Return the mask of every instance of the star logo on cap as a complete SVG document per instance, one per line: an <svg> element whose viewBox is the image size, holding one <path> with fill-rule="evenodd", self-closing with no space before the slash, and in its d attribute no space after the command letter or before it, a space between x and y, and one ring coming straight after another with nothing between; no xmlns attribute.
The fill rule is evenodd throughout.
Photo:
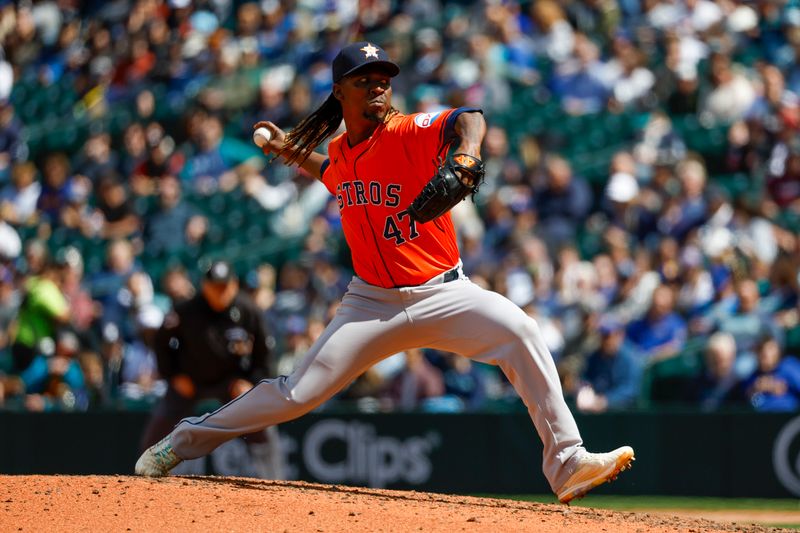
<svg viewBox="0 0 800 533"><path fill-rule="evenodd" d="M364 47L359 50L366 52L365 53L365 59L372 57L378 59L378 54L379 48L378 48L374 46L370 43L369 43Z"/></svg>

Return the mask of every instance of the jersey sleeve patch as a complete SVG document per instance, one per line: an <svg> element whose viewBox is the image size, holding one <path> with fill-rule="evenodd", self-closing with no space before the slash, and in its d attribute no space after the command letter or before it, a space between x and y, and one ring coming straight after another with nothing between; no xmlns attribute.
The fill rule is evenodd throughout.
<svg viewBox="0 0 800 533"><path fill-rule="evenodd" d="M414 118L414 122L417 126L421 128L425 128L429 127L434 124L437 119L442 113L441 111L434 113L421 113L417 114Z"/></svg>

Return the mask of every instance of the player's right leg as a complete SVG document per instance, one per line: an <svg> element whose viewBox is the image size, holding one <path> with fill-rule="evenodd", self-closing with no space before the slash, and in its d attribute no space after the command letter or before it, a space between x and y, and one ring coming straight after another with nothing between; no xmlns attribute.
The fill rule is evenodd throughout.
<svg viewBox="0 0 800 533"><path fill-rule="evenodd" d="M158 456L168 457L163 468L156 467L141 470L136 473L156 477L165 475L178 463L172 464L173 454L179 461L203 456L230 439L296 418L313 409L328 399L376 362L407 347L409 338L407 333L408 321L399 292L370 286L359 280L353 280L334 318L291 375L259 381L252 389L213 412L202 416L183 419L164 440L145 452L139 462L158 465Z"/></svg>
<svg viewBox="0 0 800 533"><path fill-rule="evenodd" d="M479 361L500 366L527 407L543 444L543 471L554 493L564 503L583 495L594 487L614 478L622 470L628 467L633 459L633 450L626 446L605 454L586 452L576 423L564 399L555 365L536 322L511 301L497 293L483 289L467 280L460 280L434 288L421 288L410 291L421 299L409 310L417 326L416 333L431 347L458 353Z"/></svg>

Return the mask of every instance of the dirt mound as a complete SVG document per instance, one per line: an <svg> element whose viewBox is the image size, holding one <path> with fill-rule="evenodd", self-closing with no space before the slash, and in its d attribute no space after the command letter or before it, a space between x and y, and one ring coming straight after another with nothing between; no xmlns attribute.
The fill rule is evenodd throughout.
<svg viewBox="0 0 800 533"><path fill-rule="evenodd" d="M240 478L196 477L172 477L156 480L124 476L0 476L0 532L23 531L121 531L145 532L168 531L206 532L211 531L338 532L398 532L405 531L446 532L492 532L505 531L556 532L701 532L720 531L761 532L778 530L751 525L746 526L699 519L658 516L651 514L610 511L493 499L288 482L277 482Z"/></svg>

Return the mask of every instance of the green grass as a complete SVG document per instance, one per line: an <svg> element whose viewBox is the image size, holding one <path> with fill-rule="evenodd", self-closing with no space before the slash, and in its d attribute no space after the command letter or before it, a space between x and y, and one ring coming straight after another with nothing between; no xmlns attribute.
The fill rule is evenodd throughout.
<svg viewBox="0 0 800 533"><path fill-rule="evenodd" d="M625 496L603 495L591 495L586 498L576 501L570 505L581 507L590 507L614 510L627 511L665 509L730 510L787 511L800 511L800 499L768 499L734 498L693 497L675 496ZM495 495L483 494L488 497L545 503L557 503L554 495Z"/></svg>
<svg viewBox="0 0 800 533"><path fill-rule="evenodd" d="M643 512L660 510L735 511L793 511L800 512L800 500L796 499L717 498L707 497L663 496L623 496L594 494L583 499L571 502L571 506L582 507L588 507L620 511L636 511ZM556 504L557 501L553 495L547 494L521 495L483 494L477 496L543 503ZM775 523L766 518L758 521L763 525L800 530L800 523Z"/></svg>

